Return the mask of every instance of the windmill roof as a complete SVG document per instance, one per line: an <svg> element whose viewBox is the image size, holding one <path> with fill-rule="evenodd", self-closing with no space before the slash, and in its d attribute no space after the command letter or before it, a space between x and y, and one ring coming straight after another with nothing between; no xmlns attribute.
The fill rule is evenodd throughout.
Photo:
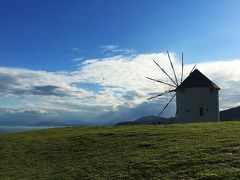
<svg viewBox="0 0 240 180"><path fill-rule="evenodd" d="M218 86L209 79L197 69L196 69L177 87L177 89L186 88L204 87L214 88L217 89L221 89Z"/></svg>

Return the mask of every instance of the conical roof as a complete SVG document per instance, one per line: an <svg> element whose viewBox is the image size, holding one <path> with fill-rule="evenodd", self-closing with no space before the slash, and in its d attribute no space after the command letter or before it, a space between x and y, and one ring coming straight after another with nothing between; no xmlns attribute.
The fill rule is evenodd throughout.
<svg viewBox="0 0 240 180"><path fill-rule="evenodd" d="M204 87L214 88L219 90L220 88L214 83L210 80L197 69L195 69L181 84L177 87L177 91L178 89L187 88Z"/></svg>

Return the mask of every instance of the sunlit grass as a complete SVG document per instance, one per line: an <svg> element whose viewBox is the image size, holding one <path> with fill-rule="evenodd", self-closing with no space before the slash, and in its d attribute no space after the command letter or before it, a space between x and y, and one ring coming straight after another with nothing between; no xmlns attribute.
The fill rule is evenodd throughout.
<svg viewBox="0 0 240 180"><path fill-rule="evenodd" d="M240 122L225 122L223 123L204 123L190 124L135 126L95 127L64 128L43 130L39 131L6 135L0 136L0 177L4 179L34 178L67 179L113 179L130 178L139 179L143 178L162 179L176 179L201 178L205 179L214 178L240 178Z"/></svg>

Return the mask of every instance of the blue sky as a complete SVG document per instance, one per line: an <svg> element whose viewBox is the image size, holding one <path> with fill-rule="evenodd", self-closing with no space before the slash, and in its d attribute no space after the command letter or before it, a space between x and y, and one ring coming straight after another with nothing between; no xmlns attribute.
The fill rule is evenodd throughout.
<svg viewBox="0 0 240 180"><path fill-rule="evenodd" d="M87 119L81 115L89 113L93 115L89 119L98 119L98 117L105 117L115 115L121 117L122 113L129 114L126 119L133 119L139 116L151 114L161 107L161 102L158 108L153 108L153 104L144 101L151 92L144 87L146 82L141 80L155 67L149 64L153 57L165 62L166 56L165 52L169 50L177 66L182 51L184 53L187 70L195 63L199 63L198 67L219 84L223 86L222 103L222 109L238 105L238 99L234 98L227 99L230 86L237 87L240 74L237 73L238 69L231 69L231 74L225 72L222 76L223 65L230 68L236 67L240 58L240 10L240 1L236 0L203 0L199 1L189 0L175 0L171 1L165 0L90 0L86 1L82 0L35 0L0 0L0 81L2 90L0 100L0 113L5 112L4 117L13 112L22 113L26 111L36 111L41 109L40 113L48 116L48 118L69 117L68 119ZM138 110L146 106L149 112L140 114ZM236 96L237 89L230 92ZM132 111L139 113L135 116L131 115ZM234 84L227 84L228 80ZM150 85L156 88L156 84Z"/></svg>
<svg viewBox="0 0 240 180"><path fill-rule="evenodd" d="M74 63L70 59L76 57L92 58L104 56L99 46L109 44L116 44L122 47L135 49L141 53L149 53L169 50L177 53L184 52L188 62L196 62L211 59L226 59L239 57L240 53L238 49L240 42L240 25L239 21L240 17L240 1L230 1L217 0L207 1L199 1L185 0L181 1L141 0L143 1L133 0L129 1L125 0L105 0L101 1L91 0L87 1L75 0L68 1L64 0L40 1L23 0L19 1L9 0L1 0L0 13L0 37L1 41L0 46L1 51L0 56L2 66L20 67L49 70L53 71L58 70L70 70L74 68ZM78 48L84 51L74 51L73 48Z"/></svg>

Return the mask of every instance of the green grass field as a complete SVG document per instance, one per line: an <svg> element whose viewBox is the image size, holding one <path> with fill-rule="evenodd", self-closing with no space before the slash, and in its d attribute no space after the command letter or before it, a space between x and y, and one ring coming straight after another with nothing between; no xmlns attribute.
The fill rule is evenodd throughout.
<svg viewBox="0 0 240 180"><path fill-rule="evenodd" d="M135 126L97 127L82 127L51 129L32 132L20 133L0 136L0 175L1 179L86 179L187 179L191 178L208 179L240 179L240 122L225 122L223 123L204 123L190 124Z"/></svg>

